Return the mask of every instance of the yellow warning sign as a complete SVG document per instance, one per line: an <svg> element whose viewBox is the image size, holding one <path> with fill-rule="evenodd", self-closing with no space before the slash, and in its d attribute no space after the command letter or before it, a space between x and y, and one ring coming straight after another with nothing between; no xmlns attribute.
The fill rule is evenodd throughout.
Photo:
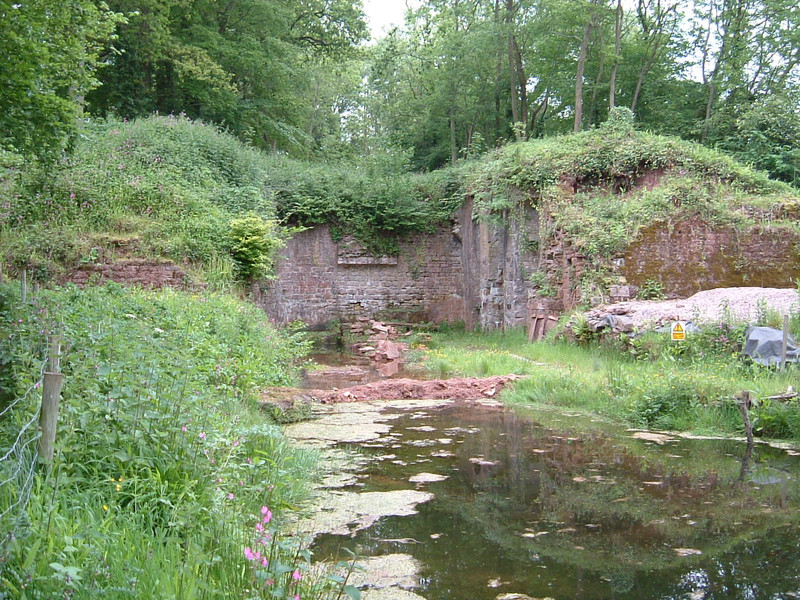
<svg viewBox="0 0 800 600"><path fill-rule="evenodd" d="M685 341L686 337L685 323L681 322L673 322L671 326L671 341Z"/></svg>

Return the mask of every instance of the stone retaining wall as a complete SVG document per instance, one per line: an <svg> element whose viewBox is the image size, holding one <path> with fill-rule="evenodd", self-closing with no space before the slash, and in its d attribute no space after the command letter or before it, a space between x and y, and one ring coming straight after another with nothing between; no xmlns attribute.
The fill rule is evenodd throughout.
<svg viewBox="0 0 800 600"><path fill-rule="evenodd" d="M155 262L142 259L127 259L112 263L96 265L92 264L83 265L70 271L63 281L80 285L85 285L90 282L112 281L125 284L154 288L169 287L183 288L187 286L187 277L183 269L171 262Z"/></svg>

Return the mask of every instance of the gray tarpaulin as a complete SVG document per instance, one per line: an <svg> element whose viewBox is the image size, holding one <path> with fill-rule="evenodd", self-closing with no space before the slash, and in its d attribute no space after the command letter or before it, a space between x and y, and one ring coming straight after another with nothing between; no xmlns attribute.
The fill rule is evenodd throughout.
<svg viewBox="0 0 800 600"><path fill-rule="evenodd" d="M758 363L766 366L779 365L781 361L781 357L783 333L781 330L768 327L756 327L752 326L747 329L744 353ZM794 338L791 334L788 339L787 354L787 362L795 362L800 360L800 351Z"/></svg>

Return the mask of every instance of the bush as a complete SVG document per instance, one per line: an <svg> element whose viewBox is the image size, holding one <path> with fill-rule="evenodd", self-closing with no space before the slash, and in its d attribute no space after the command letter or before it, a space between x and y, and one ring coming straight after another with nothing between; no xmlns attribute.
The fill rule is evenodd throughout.
<svg viewBox="0 0 800 600"><path fill-rule="evenodd" d="M232 220L230 224L230 251L236 264L237 274L240 279L249 280L268 276L271 271L275 254L283 244L276 234L276 226L274 221L267 221L253 212L241 218Z"/></svg>

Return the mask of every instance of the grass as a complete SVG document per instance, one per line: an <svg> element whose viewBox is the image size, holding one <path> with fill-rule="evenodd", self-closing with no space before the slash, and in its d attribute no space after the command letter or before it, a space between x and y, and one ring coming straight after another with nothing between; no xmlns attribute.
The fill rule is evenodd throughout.
<svg viewBox="0 0 800 600"><path fill-rule="evenodd" d="M258 393L264 386L292 384L296 365L309 347L300 335L274 329L259 309L231 297L210 293L194 295L169 290L149 291L110 284L102 288L43 290L34 304L20 304L16 286L0 286L0 350L12 375L0 381L6 395L14 398L30 381L30 366L41 360L45 344L40 333L51 328L62 336L64 382L54 465L37 469L31 497L21 522L1 524L4 543L0 550L0 598L93 598L101 596L190 599L197 598L267 598L277 590L280 597L322 598L342 585L330 580L303 576L311 558L296 542L280 535L285 516L305 498L309 480L316 475L317 454L293 448L258 405ZM34 411L37 394L0 420L0 448L7 448L20 428L15 415ZM0 508L14 501L15 487L0 484ZM6 481L8 463L0 463L0 481Z"/></svg>
<svg viewBox="0 0 800 600"><path fill-rule="evenodd" d="M504 393L503 399L510 404L555 406L598 414L633 426L693 432L699 434L742 435L742 420L734 399L742 390L751 390L757 398L778 394L797 383L799 372L794 366L781 373L745 362L737 356L699 348L699 341L694 342L696 351L678 355L666 339L659 344L650 339L656 348L636 356L633 348L624 349L598 344L578 345L564 341L529 343L523 330L485 334L451 332L434 334L425 357L426 368L441 376L485 376L515 373L529 376ZM755 430L759 435L800 440L800 408L796 401L785 403L762 400L753 412Z"/></svg>

